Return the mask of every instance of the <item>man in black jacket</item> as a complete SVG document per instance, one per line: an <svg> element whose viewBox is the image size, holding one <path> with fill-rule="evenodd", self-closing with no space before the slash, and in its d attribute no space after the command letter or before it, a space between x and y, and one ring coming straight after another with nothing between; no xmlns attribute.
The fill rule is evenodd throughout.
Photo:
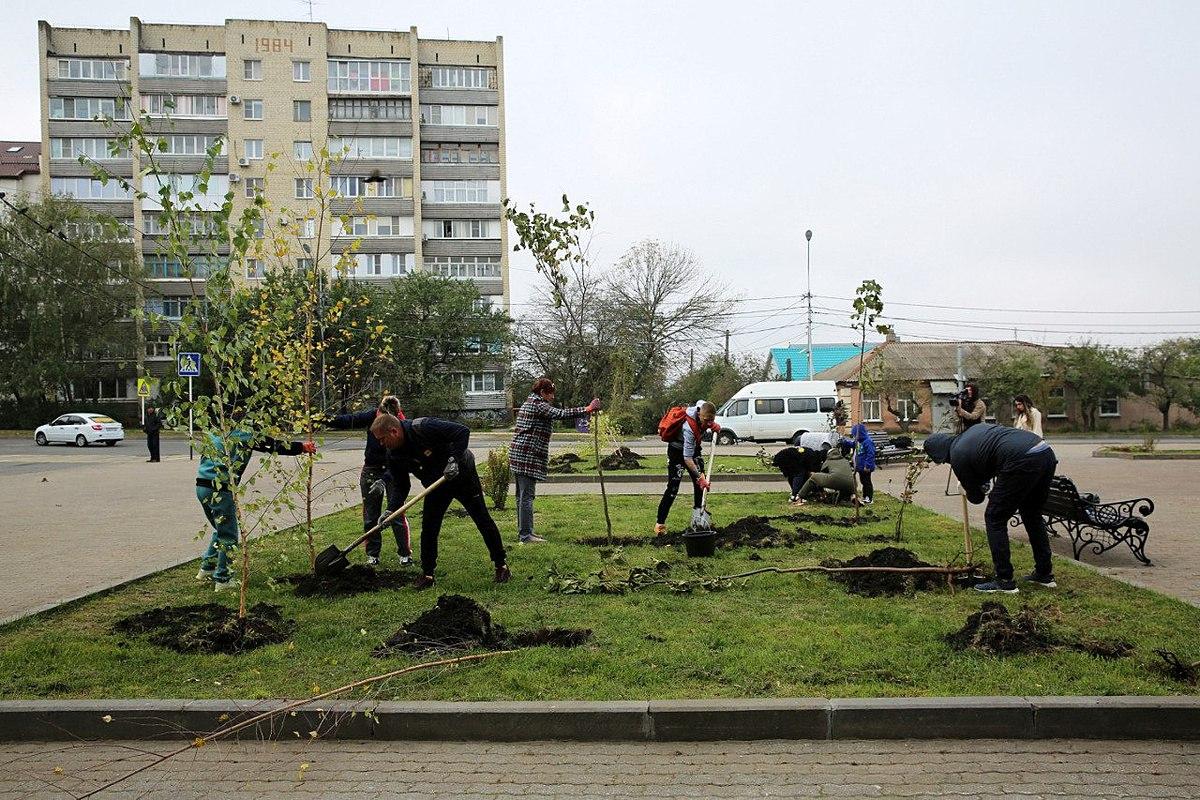
<svg viewBox="0 0 1200 800"><path fill-rule="evenodd" d="M381 414L389 414L401 420L405 418L398 398L388 394L382 399L378 408L335 416L330 422L331 427L337 429L368 429L364 453L364 464L360 473L360 490L363 501L363 530L368 531L378 523L383 511L383 500L386 494L388 509L398 509L403 503L404 497L400 494L396 479L387 468L387 450L369 429L374 420ZM402 567L412 563L410 530L406 515L402 515L391 523ZM379 564L382 548L382 535L377 533L366 540L365 546L368 565ZM404 486L408 487L408 478L404 475Z"/></svg>
<svg viewBox="0 0 1200 800"><path fill-rule="evenodd" d="M380 414L371 425L370 431L388 451L388 468L397 484L402 503L410 491L409 473L415 475L426 488L444 474L450 479L425 498L422 515L421 548L422 576L413 585L418 591L433 586L441 524L452 500L458 500L475 523L483 538L495 567L495 583L505 583L511 578L499 529L487 509L473 454L468 448L470 431L465 425L430 417L402 421L389 414Z"/></svg>
<svg viewBox="0 0 1200 800"><path fill-rule="evenodd" d="M826 450L815 450L811 448L790 446L782 449L773 456L772 463L780 470L790 486L790 502L796 502L799 498L800 490L813 472L820 471L825 463Z"/></svg>
<svg viewBox="0 0 1200 800"><path fill-rule="evenodd" d="M983 503L986 484L994 480L985 514L985 524L995 572L995 580L975 586L978 591L1014 593L1018 591L1011 561L1007 522L1018 510L1027 530L1035 562L1035 571L1023 579L1046 587L1055 587L1051 552L1047 530L1042 516L1057 462L1054 452L1044 440L1031 432L985 423L972 425L959 435L933 434L924 443L925 451L935 463L949 463L969 501L975 504Z"/></svg>
<svg viewBox="0 0 1200 800"><path fill-rule="evenodd" d="M162 420L157 407L152 405L147 407L143 429L146 435L147 445L150 457L148 463L160 463L160 433L162 426Z"/></svg>

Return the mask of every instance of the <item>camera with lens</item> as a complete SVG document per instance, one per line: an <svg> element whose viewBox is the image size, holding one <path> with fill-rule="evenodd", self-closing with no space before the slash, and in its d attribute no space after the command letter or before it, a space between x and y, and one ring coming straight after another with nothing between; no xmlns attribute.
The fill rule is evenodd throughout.
<svg viewBox="0 0 1200 800"><path fill-rule="evenodd" d="M968 400L969 398L968 390L964 389L949 399L949 403L952 408L956 408L962 403Z"/></svg>

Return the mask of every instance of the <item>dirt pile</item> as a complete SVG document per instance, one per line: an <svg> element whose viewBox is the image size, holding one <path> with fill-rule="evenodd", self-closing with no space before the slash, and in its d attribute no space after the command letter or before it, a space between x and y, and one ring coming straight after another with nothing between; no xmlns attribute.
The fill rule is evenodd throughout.
<svg viewBox="0 0 1200 800"><path fill-rule="evenodd" d="M295 621L283 618L280 606L259 603L250 608L244 621L238 619L236 609L213 603L199 605L156 608L121 619L114 624L113 629L116 633L143 636L151 643L185 653L217 653L234 654L285 641L295 628Z"/></svg>
<svg viewBox="0 0 1200 800"><path fill-rule="evenodd" d="M860 512L860 520L856 523L853 515L845 517L819 513L798 512L779 516L771 517L771 519L788 521L788 522L851 528L880 521L883 518L870 511Z"/></svg>
<svg viewBox="0 0 1200 800"><path fill-rule="evenodd" d="M315 575L311 573L298 573L286 576L279 580L293 586L294 595L302 597L320 596L327 597L341 597L361 593L396 589L409 585L415 577L415 573L401 570L377 570L362 564L353 564L345 569L330 575Z"/></svg>
<svg viewBox="0 0 1200 800"><path fill-rule="evenodd" d="M831 579L844 585L849 592L869 597L906 594L919 590L932 590L944 583L944 577L936 574L885 572L845 572L829 574ZM873 551L868 555L855 557L846 561L827 559L820 564L827 567L879 567L904 568L929 567L933 565L920 560L910 550L894 547L885 547Z"/></svg>
<svg viewBox="0 0 1200 800"><path fill-rule="evenodd" d="M1039 653L1061 648L1073 649L1093 656L1110 660L1126 657L1134 650L1134 645L1124 641L1106 641L1090 639L1070 639L1057 634L1052 628L1052 619L1057 613L1057 607L1039 609L1024 605L1016 614L1011 614L1006 607L996 601L983 602L979 611L969 615L962 629L946 636L947 642L957 650L973 650L986 654L1000 656L1025 653Z"/></svg>
<svg viewBox="0 0 1200 800"><path fill-rule="evenodd" d="M799 526L794 533L780 530L769 523L772 518L752 515L737 520L724 527L716 528L716 548L729 550L744 547L759 549L766 548L793 547L797 544L828 538ZM679 531L651 537L613 536L612 546L622 547L643 546L663 547L684 545L684 531ZM609 547L608 537L597 536L581 539L582 544L595 547Z"/></svg>
<svg viewBox="0 0 1200 800"><path fill-rule="evenodd" d="M386 657L399 654L424 655L476 648L503 649L510 647L529 647L542 646L577 647L590 639L592 632L586 629L542 628L509 635L502 625L494 623L489 612L473 599L460 595L441 595L435 606L402 627L390 638L372 651L375 657Z"/></svg>
<svg viewBox="0 0 1200 800"><path fill-rule="evenodd" d="M567 452L549 458L547 464L547 472L561 474L578 472L575 465L581 463L585 459L574 453Z"/></svg>
<svg viewBox="0 0 1200 800"><path fill-rule="evenodd" d="M626 447L622 446L618 448L612 453L602 459L600 463L602 468L607 471L635 470L642 467L641 462L646 458Z"/></svg>

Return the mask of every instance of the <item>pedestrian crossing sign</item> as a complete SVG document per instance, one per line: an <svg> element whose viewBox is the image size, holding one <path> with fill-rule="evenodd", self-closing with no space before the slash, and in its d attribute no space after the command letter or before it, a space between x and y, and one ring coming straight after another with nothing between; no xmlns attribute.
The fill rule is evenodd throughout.
<svg viewBox="0 0 1200 800"><path fill-rule="evenodd" d="M193 352L179 352L177 358L177 374L181 377L200 377L200 354Z"/></svg>
<svg viewBox="0 0 1200 800"><path fill-rule="evenodd" d="M143 377L137 378L137 395L144 398L151 396L151 382L149 378Z"/></svg>

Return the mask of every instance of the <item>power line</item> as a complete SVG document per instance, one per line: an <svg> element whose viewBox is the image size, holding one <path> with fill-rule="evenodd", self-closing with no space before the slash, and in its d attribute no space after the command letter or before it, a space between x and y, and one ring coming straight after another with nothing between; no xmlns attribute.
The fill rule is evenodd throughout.
<svg viewBox="0 0 1200 800"><path fill-rule="evenodd" d="M1200 309L1192 310L1153 310L1139 311L1124 309L1119 310L1039 309L1028 308L1012 309L989 307L975 307L955 305L943 305L905 302L890 300L886 300L885 305L893 305L950 310L997 312L1006 313L1063 314L1096 315L1138 315L1161 314L1200 314ZM853 302L854 298L820 295L813 296L825 299Z"/></svg>

